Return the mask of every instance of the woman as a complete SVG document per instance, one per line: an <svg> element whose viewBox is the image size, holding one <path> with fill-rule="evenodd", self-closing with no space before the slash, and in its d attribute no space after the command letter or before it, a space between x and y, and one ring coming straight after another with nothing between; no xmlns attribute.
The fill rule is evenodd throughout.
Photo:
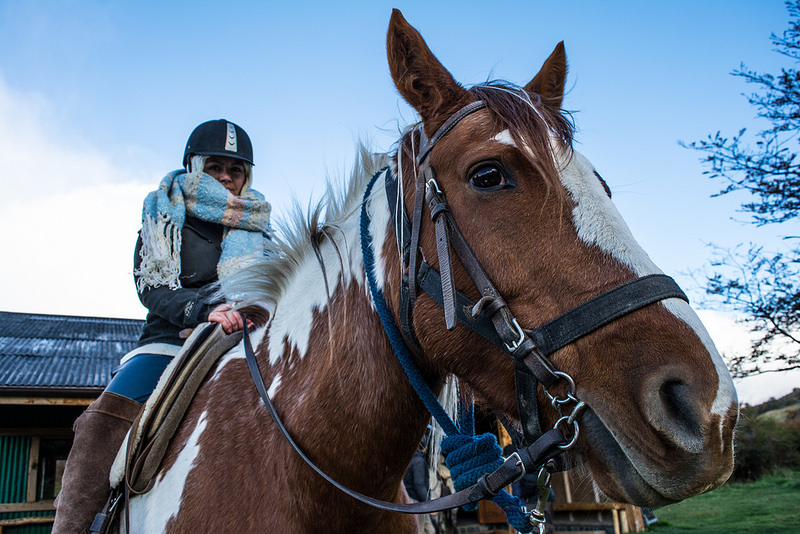
<svg viewBox="0 0 800 534"><path fill-rule="evenodd" d="M141 230L134 254L134 275L138 296L149 312L136 349L125 356L106 389L74 423L75 437L62 480L62 489L56 501L57 511L52 533L77 533L87 530L109 495L109 471L118 450L139 410L155 388L160 376L193 328L204 322L217 322L227 334L243 329L242 317L230 304L222 302L216 292L218 279L233 270L250 256L265 254L268 242L270 206L261 194L251 188L253 159L251 142L244 130L234 123L221 119L200 124L189 136L183 159L184 169L169 173L144 201Z"/></svg>

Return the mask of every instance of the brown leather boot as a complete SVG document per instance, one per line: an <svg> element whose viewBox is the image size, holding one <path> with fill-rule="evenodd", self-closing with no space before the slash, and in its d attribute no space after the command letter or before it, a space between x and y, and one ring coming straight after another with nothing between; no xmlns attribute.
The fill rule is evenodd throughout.
<svg viewBox="0 0 800 534"><path fill-rule="evenodd" d="M62 488L56 499L56 513L52 534L79 534L87 532L96 514L101 511L110 493L109 477L112 464L125 437L142 405L135 401L114 393L103 392L74 423L74 441L67 460L62 480Z"/></svg>

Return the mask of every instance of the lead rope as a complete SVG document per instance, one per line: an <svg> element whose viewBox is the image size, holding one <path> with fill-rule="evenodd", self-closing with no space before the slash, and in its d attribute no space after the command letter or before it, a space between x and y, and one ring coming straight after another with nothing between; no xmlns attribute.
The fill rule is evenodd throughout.
<svg viewBox="0 0 800 534"><path fill-rule="evenodd" d="M372 248L372 240L369 230L370 220L366 210L366 204L377 177L382 171L378 171L368 183L362 202L360 221L361 245L366 274L372 299L382 324L392 347L412 386L422 402L446 434L458 434L459 430L456 425L448 415L422 376L421 372L415 364L401 334L394 321L384 299L382 291L378 288L375 272L375 260Z"/></svg>
<svg viewBox="0 0 800 534"><path fill-rule="evenodd" d="M424 405L447 435L442 442L442 450L445 455L445 461L450 469L457 492L476 484L480 476L492 472L503 464L502 452L495 436L490 433L474 436L474 422L464 426L469 426L470 434L462 433L443 408L423 377L415 363L396 324L387 306L382 292L378 287L375 274L375 262L372 240L369 230L370 219L367 213L366 205L377 178L383 171L379 171L372 178L366 188L361 207L360 227L362 255L370 291L376 310L393 349L413 388ZM510 525L521 533L530 533L535 527L519 497L509 495L504 489L491 498L504 512Z"/></svg>
<svg viewBox="0 0 800 534"><path fill-rule="evenodd" d="M489 433L474 436L474 412L472 402L463 402L460 406L460 421L462 430L469 429L467 434L448 436L442 442L442 450L446 457L445 461L449 468L457 491L472 485L485 473L497 469L503 462L501 449L494 435ZM534 527L538 528L537 532L544 533L544 522L537 523L538 519L534 512L528 512L519 497L513 496L503 490L490 499L501 508L506 516L508 523L518 531L523 533L532 532ZM477 502L464 506L465 510L476 510ZM546 490L549 496L549 484Z"/></svg>

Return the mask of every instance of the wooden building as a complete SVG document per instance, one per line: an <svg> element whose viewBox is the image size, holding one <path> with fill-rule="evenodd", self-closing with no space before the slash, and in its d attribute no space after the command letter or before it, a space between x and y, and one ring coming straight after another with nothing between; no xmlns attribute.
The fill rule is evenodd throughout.
<svg viewBox="0 0 800 534"><path fill-rule="evenodd" d="M50 532L54 511L53 500L59 489L65 461L72 442L72 423L103 390L122 356L135 346L144 321L135 320L0 312L0 534L37 534Z"/></svg>

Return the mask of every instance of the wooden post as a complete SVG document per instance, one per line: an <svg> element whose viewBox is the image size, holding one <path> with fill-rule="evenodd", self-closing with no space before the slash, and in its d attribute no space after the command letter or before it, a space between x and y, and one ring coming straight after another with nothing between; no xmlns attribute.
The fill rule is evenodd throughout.
<svg viewBox="0 0 800 534"><path fill-rule="evenodd" d="M26 502L31 503L36 501L36 494L38 478L38 469L40 445L40 436L32 436L30 442L26 496Z"/></svg>

